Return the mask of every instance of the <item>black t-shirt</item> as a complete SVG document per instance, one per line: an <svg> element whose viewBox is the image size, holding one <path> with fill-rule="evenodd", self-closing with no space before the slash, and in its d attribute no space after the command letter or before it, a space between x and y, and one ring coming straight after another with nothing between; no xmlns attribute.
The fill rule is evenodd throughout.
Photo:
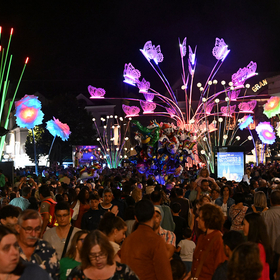
<svg viewBox="0 0 280 280"><path fill-rule="evenodd" d="M173 216L173 220L175 224L175 228L174 233L176 236L176 246L183 238L183 233L185 228L189 226L188 225L185 219L179 216Z"/></svg>

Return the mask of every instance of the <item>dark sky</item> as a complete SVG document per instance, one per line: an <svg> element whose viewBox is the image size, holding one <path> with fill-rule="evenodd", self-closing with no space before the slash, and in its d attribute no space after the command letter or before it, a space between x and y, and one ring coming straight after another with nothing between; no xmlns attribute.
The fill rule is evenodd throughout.
<svg viewBox="0 0 280 280"><path fill-rule="evenodd" d="M258 63L258 72L280 72L280 1L238 0L233 1L229 0L186 0L182 1L128 0L90 0L86 1L5 1L0 8L0 23L3 27L1 44L5 45L11 27L15 28L11 49L14 59L11 74L12 79L17 77L26 56L31 57L24 77L24 81L33 81L38 90L50 96L57 93L60 82L64 83L63 90L71 90L74 81L78 81L76 85L80 92L87 93L87 87L90 82L95 86L106 88L107 79L114 81L113 84L121 83L124 64L130 62L143 73L144 77L152 82L155 77L139 51L144 45L146 41L150 40L156 45L160 45L165 58L160 66L172 84L180 77L181 71L179 57L178 38L188 37L187 45L198 46L197 54L198 64L211 68L215 63L215 59L212 55L212 50L216 37L223 38L228 45L231 51L221 70L231 74L237 71L239 67L244 67L252 60ZM35 87L30 87L31 92Z"/></svg>

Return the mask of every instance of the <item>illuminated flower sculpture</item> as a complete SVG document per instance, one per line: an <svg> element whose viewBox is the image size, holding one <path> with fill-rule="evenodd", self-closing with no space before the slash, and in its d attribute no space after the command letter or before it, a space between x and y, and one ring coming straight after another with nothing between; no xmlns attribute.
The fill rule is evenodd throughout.
<svg viewBox="0 0 280 280"><path fill-rule="evenodd" d="M280 113L280 98L278 97L271 97L264 106L264 110L263 113L269 118L273 117Z"/></svg>
<svg viewBox="0 0 280 280"><path fill-rule="evenodd" d="M42 105L37 96L30 95L26 95L20 100L15 102L16 114L14 115L18 118L16 118L16 122L18 126L24 128L32 129L35 127L34 126L42 124L44 114L41 110Z"/></svg>
<svg viewBox="0 0 280 280"><path fill-rule="evenodd" d="M253 119L253 117L249 115L250 116L244 116L239 124L239 129L242 130L246 128L252 123L254 122Z"/></svg>
<svg viewBox="0 0 280 280"><path fill-rule="evenodd" d="M252 61L245 67L241 68L231 76L231 81L227 86L225 81L218 82L215 78L215 76L230 52L227 45L223 39L217 38L212 53L216 60L214 65L205 83L197 83L198 90L200 94L198 103L193 102L194 78L197 63L196 54L196 46L193 51L189 45L187 48L186 37L181 44L179 40L179 46L182 69L182 83L181 88L183 92L180 94L179 89L176 94L170 84L163 72L160 66L164 59L160 45L154 45L151 41L147 41L141 51L147 61L162 81L165 88L164 94L152 88L152 83L141 76L141 72L129 63L125 64L123 75L125 82L137 88L142 99L125 97L132 103L124 105L123 109L127 117L136 117L141 116L139 107L133 106L133 102L139 102L143 111L142 115L158 116L172 118L173 129L180 135L191 135L197 144L194 149L189 149L188 153L192 153L193 159L196 163L202 160L214 173L214 164L215 160L214 147L231 145L240 138L235 137L237 131L239 127L237 121L239 114L245 115L253 111L254 104L255 106L254 96L245 100L250 102L244 102L244 98L250 85L245 84L246 80L256 74L257 64ZM154 161L157 152L158 142L153 146L146 147L145 154L139 156L145 162L147 154L147 161ZM177 97L180 95L185 97L185 106L178 102ZM179 156L177 152L171 155L171 159L176 161ZM179 145L171 141L172 145L168 146L168 150L174 150L173 146ZM137 161L136 166L143 171L143 164ZM163 162L167 155L162 155L157 162ZM147 169L151 172L159 169L150 167L147 164ZM166 139L162 139L161 142L165 143ZM171 68L168 64L166 68ZM242 105L238 106L239 103L243 103ZM186 64L184 60L188 60ZM188 67L184 67L187 63ZM201 149L201 153L197 152Z"/></svg>
<svg viewBox="0 0 280 280"><path fill-rule="evenodd" d="M256 128L256 130L261 141L265 144L272 144L274 143L276 138L275 133L273 128L270 124L269 122L260 122Z"/></svg>
<svg viewBox="0 0 280 280"><path fill-rule="evenodd" d="M57 120L54 116L53 118L54 119L47 122L46 121L47 126L46 127L48 130L54 137L59 136L63 141L68 140L69 136L71 133L70 129L68 125L61 122L60 122L58 118Z"/></svg>

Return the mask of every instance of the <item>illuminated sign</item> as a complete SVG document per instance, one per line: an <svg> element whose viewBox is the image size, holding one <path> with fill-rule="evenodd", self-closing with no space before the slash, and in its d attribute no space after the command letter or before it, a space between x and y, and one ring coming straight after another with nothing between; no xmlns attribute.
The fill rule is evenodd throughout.
<svg viewBox="0 0 280 280"><path fill-rule="evenodd" d="M253 91L256 92L264 86L267 85L267 80L266 79L259 82L259 83L254 85L252 88Z"/></svg>

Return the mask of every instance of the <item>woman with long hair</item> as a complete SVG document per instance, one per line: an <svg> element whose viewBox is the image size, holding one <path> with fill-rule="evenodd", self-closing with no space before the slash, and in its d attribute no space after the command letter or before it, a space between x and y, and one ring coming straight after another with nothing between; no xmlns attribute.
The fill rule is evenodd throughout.
<svg viewBox="0 0 280 280"><path fill-rule="evenodd" d="M116 280L120 279L127 280L140 280L131 269L127 265L119 263L114 260L115 253L113 248L108 239L102 232L98 230L94 230L88 234L84 241L81 252L81 265L73 269L67 279L69 280L96 279L107 279Z"/></svg>
<svg viewBox="0 0 280 280"><path fill-rule="evenodd" d="M66 280L72 269L77 266L80 265L81 261L80 254L83 243L85 238L89 232L90 231L82 230L77 232L76 232L72 239L71 244L67 252L66 253L65 257L60 260L60 280Z"/></svg>
<svg viewBox="0 0 280 280"><path fill-rule="evenodd" d="M263 219L259 213L250 213L245 216L245 217L243 221L243 231L245 236L247 236L248 241L257 243L260 251L260 259L262 263L263 267L262 273L261 280L269 280L269 264L271 263L272 259L272 250L267 232L266 225Z"/></svg>

